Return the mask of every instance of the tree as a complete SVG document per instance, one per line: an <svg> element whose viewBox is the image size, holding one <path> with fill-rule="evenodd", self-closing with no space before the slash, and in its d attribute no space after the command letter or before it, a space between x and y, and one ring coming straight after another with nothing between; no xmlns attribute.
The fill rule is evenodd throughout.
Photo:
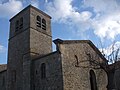
<svg viewBox="0 0 120 90"><path fill-rule="evenodd" d="M103 45L101 43L101 48L103 49L100 50L103 56L108 60L108 64L112 64L120 60L120 42L113 42L113 44L106 48L103 48Z"/></svg>

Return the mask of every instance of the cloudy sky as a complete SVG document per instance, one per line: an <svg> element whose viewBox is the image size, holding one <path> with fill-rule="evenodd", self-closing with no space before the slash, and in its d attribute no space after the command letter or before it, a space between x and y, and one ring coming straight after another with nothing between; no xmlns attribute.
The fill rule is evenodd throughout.
<svg viewBox="0 0 120 90"><path fill-rule="evenodd" d="M64 39L72 40L74 39L81 40L85 39L84 40L88 39L92 41L100 50L102 47L107 49L112 46L110 45L114 42L116 42L117 47L120 47L120 0L0 0L0 63L7 63L7 52L9 33L9 19L21 10L30 4L31 4L36 7L50 15L52 18L52 31L53 39L59 38ZM111 52L106 50L105 53Z"/></svg>

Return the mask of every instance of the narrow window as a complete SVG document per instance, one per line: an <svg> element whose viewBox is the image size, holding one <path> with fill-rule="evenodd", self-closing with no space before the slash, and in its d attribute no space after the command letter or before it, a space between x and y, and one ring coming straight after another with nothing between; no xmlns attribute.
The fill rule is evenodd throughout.
<svg viewBox="0 0 120 90"><path fill-rule="evenodd" d="M46 30L46 20L44 19L42 19L42 29L45 30Z"/></svg>
<svg viewBox="0 0 120 90"><path fill-rule="evenodd" d="M79 63L77 55L75 55L76 62L75 66L78 67L79 65Z"/></svg>
<svg viewBox="0 0 120 90"><path fill-rule="evenodd" d="M39 16L37 16L36 20L37 18L37 22L35 23L37 23L37 27L41 28L41 17Z"/></svg>
<svg viewBox="0 0 120 90"><path fill-rule="evenodd" d="M42 63L41 66L41 79L47 78L46 77L46 67L45 63Z"/></svg>
<svg viewBox="0 0 120 90"><path fill-rule="evenodd" d="M36 74L37 76L38 72L36 69Z"/></svg>
<svg viewBox="0 0 120 90"><path fill-rule="evenodd" d="M35 90L35 84L33 84L33 90Z"/></svg>
<svg viewBox="0 0 120 90"><path fill-rule="evenodd" d="M5 77L3 77L2 86L6 85L5 84Z"/></svg>
<svg viewBox="0 0 120 90"><path fill-rule="evenodd" d="M96 78L95 74L93 70L90 70L90 80L91 90L97 90L97 85Z"/></svg>
<svg viewBox="0 0 120 90"><path fill-rule="evenodd" d="M18 31L19 29L19 20L17 20L15 24L15 31Z"/></svg>
<svg viewBox="0 0 120 90"><path fill-rule="evenodd" d="M12 75L13 78L12 79L13 82L16 82L16 70L13 70Z"/></svg>
<svg viewBox="0 0 120 90"><path fill-rule="evenodd" d="M23 27L23 17L21 17L20 20L20 29L24 28Z"/></svg>

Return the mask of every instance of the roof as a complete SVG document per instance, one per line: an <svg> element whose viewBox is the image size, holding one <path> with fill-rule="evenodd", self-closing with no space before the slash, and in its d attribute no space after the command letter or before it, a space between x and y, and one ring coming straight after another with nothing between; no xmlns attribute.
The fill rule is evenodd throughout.
<svg viewBox="0 0 120 90"><path fill-rule="evenodd" d="M0 72L7 70L7 64L0 64Z"/></svg>
<svg viewBox="0 0 120 90"><path fill-rule="evenodd" d="M53 51L55 52L52 52L42 56L39 56L33 59L33 61L36 60L49 56L55 54L59 52L57 51Z"/></svg>
<svg viewBox="0 0 120 90"><path fill-rule="evenodd" d="M108 68L109 71L113 71L120 68L120 61L116 61L115 63L109 65Z"/></svg>
<svg viewBox="0 0 120 90"><path fill-rule="evenodd" d="M10 21L18 15L29 8L32 8L46 16L50 18L51 20L51 16L50 16L37 8L31 5L28 6L22 10L17 14L10 19Z"/></svg>
<svg viewBox="0 0 120 90"><path fill-rule="evenodd" d="M55 44L59 44L57 43L62 44L66 44L79 43L86 43L90 45L93 49L101 58L107 62L107 60L101 53L97 47L89 40L65 40L57 39L53 41Z"/></svg>

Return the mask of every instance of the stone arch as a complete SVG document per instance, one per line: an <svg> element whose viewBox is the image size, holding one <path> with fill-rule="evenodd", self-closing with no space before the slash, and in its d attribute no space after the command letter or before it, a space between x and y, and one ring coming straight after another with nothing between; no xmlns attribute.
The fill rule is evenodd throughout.
<svg viewBox="0 0 120 90"><path fill-rule="evenodd" d="M45 30L46 30L46 21L43 17L42 22L42 29Z"/></svg>
<svg viewBox="0 0 120 90"><path fill-rule="evenodd" d="M46 77L46 65L47 64L43 63L41 65L41 79L47 78Z"/></svg>
<svg viewBox="0 0 120 90"><path fill-rule="evenodd" d="M37 27L41 28L41 18L42 17L38 16L36 18Z"/></svg>
<svg viewBox="0 0 120 90"><path fill-rule="evenodd" d="M89 73L90 75L90 80L91 90L98 90L97 87L96 76L94 71L92 70L91 69Z"/></svg>

